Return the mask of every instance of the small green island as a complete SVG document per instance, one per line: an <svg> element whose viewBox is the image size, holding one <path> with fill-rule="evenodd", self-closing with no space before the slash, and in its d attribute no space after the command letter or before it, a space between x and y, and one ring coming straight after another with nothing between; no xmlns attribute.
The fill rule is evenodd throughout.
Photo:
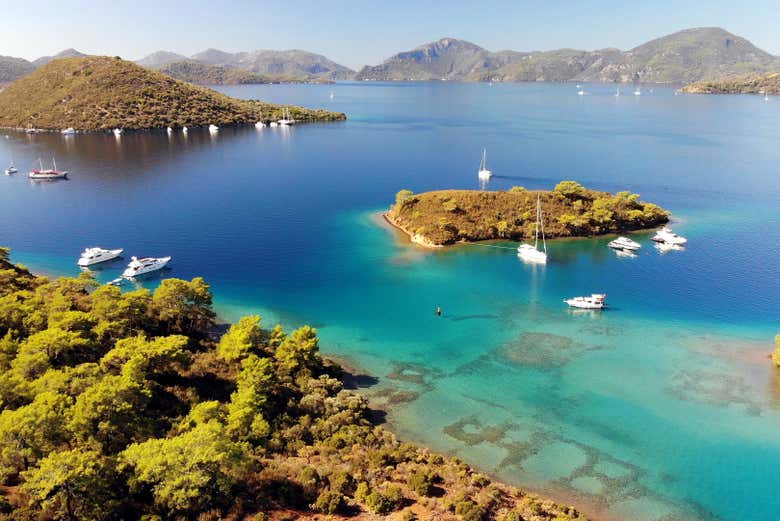
<svg viewBox="0 0 780 521"><path fill-rule="evenodd" d="M689 84L682 88L682 92L696 94L765 94L769 95L780 94L780 72L770 72L772 73L741 75L722 79L707 81L702 81Z"/></svg>
<svg viewBox="0 0 780 521"><path fill-rule="evenodd" d="M583 237L653 228L668 222L670 213L657 205L639 200L639 195L625 191L615 194L587 189L575 181L562 181L552 191L529 191L520 186L506 191L444 190L415 194L408 190L397 192L396 201L385 215L387 221L407 234L413 242L429 247L439 247L459 243L501 239L514 240L528 239L534 236L537 196L540 201L543 214L545 235L549 238Z"/></svg>
<svg viewBox="0 0 780 521"><path fill-rule="evenodd" d="M27 269L9 262L9 249L0 247L0 520L108 521L125 519L195 521L278 521L303 518L369 520L390 516L398 520L434 519L472 521L569 521L586 519L576 510L494 481L460 461L399 440L380 423L381 418L363 396L347 388L359 379L320 355L317 330L307 325L288 332L278 325L267 327L259 316L246 316L230 326L217 324L209 285L202 279L165 279L156 290L140 289L123 292L113 285L99 285L88 271L75 278L51 279L31 274Z"/></svg>
<svg viewBox="0 0 780 521"><path fill-rule="evenodd" d="M0 91L0 127L15 129L30 129L58 131L68 128L86 132L105 131L113 129L138 130L207 126L239 126L282 119L284 109L289 109L290 115L299 123L346 120L346 114L293 106L276 105L256 100L235 99L208 88L178 80L160 72L150 70L117 57L87 56L55 59Z"/></svg>

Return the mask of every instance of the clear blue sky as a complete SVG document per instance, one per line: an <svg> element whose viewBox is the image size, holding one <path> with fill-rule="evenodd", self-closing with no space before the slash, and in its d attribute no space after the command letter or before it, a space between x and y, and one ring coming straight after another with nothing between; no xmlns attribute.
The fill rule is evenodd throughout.
<svg viewBox="0 0 780 521"><path fill-rule="evenodd" d="M780 4L775 0L693 0L683 1L661 0L606 0L576 1L548 0L484 1L340 0L216 1L194 0L176 2L161 0L0 0L0 54L32 59L71 47L86 53L116 55L135 60L160 48L189 55L212 46L226 51L297 48L317 52L352 68L378 63L390 55L445 36L467 39L491 50L543 50L566 47L590 50L605 47L628 49L656 37L685 28L716 25L747 38L764 50L780 55Z"/></svg>

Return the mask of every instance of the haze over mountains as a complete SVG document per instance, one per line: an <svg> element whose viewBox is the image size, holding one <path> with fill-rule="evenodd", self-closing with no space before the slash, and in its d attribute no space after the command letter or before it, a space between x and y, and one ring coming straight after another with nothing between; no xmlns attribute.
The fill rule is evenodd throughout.
<svg viewBox="0 0 780 521"><path fill-rule="evenodd" d="M363 67L358 73L321 55L301 50L274 51L270 50L230 53L216 49L209 49L188 57L171 51L157 51L137 61L142 66L163 71L175 77L196 83L263 83L269 81L333 81L354 79L386 81L417 80L487 81L504 82L547 81L568 81L682 83L722 78L742 74L780 71L780 58L757 48L749 41L719 28L696 28L681 31L653 40L627 51L612 48L589 51L569 49L523 52L510 50L494 52L469 42L452 38L444 38L392 56L379 65ZM52 59L63 56L84 56L79 51L68 49L52 57L43 57L31 62L18 58L0 56L0 82L13 81Z"/></svg>

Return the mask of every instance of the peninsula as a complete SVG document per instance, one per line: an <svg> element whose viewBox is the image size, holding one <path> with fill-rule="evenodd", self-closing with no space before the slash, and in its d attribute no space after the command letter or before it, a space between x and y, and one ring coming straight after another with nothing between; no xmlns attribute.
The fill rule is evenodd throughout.
<svg viewBox="0 0 780 521"><path fill-rule="evenodd" d="M392 515L394 519L572 521L585 519L579 512L494 481L455 458L445 457L400 440L372 419L365 397L346 389L344 370L320 355L316 328L305 326L286 332L278 325L266 329L260 316L246 316L228 328L216 325L209 285L202 279L166 279L152 292L145 288L124 292L112 285L99 286L89 273L53 280L35 275L8 262L9 249L0 247L0 457L0 516L4 519L43 519L107 521L112 519L271 520L310 518L369 520Z"/></svg>
<svg viewBox="0 0 780 521"><path fill-rule="evenodd" d="M545 234L548 238L567 237L581 237L652 228L668 222L670 213L656 205L638 200L640 195L627 192L613 194L588 189L573 181L562 181L551 191L528 191L520 186L507 191L444 190L415 194L405 189L396 195L396 201L385 215L389 222L409 235L413 242L429 247L439 247L456 243L500 239L519 240L534 237L536 201L540 199L543 213Z"/></svg>
<svg viewBox="0 0 780 521"><path fill-rule="evenodd" d="M138 130L171 127L216 125L220 126L241 125L280 119L285 107L255 100L236 99L207 88L190 84L119 58L87 56L55 59L5 88L0 94L0 127L23 129L29 128L57 131L71 127L79 131L103 131L115 128ZM289 112L295 120L303 122L345 120L346 116L340 113L289 106Z"/></svg>
<svg viewBox="0 0 780 521"><path fill-rule="evenodd" d="M773 95L780 94L780 72L774 72L763 74L754 74L735 76L719 80L707 81L703 81L690 84L682 88L682 92L697 94L760 94Z"/></svg>

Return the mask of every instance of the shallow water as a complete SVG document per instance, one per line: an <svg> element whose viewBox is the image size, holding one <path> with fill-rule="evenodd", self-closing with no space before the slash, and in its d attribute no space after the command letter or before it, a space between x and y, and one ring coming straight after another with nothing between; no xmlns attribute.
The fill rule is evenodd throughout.
<svg viewBox="0 0 780 521"><path fill-rule="evenodd" d="M780 379L766 358L780 324L780 182L776 176L780 159L780 102L749 96L676 96L668 88L615 99L611 86L588 86L589 96L577 96L573 85L360 84L225 87L230 94L346 111L349 122L280 129L222 129L216 136L196 129L187 136L150 133L109 136L10 135L0 141L0 163L12 157L23 173L0 178L0 243L12 247L14 259L46 273L76 274L75 259L84 246L124 247L129 255L173 255L169 277L205 276L212 285L220 314L231 319L256 310L268 325L280 320L291 328L307 321L319 327L324 352L347 358L381 379L365 392L390 407L389 422L406 437L457 455L508 481L551 493L603 518L650 520L682 519L775 520L780 482ZM675 229L690 239L685 251L658 254L646 233L635 235L645 245L637 258L619 258L605 246L610 238L551 242L547 267L523 266L511 250L475 245L430 252L415 247L376 217L399 189L474 188L482 145L495 176L487 189L550 188L559 180L574 178L590 187L614 191L629 189L674 211ZM23 175L34 158L52 156L73 173L71 182L32 184ZM570 313L560 299L596 291L608 293L612 309L603 313ZM105 266L97 274L102 281L118 276L122 262Z"/></svg>

